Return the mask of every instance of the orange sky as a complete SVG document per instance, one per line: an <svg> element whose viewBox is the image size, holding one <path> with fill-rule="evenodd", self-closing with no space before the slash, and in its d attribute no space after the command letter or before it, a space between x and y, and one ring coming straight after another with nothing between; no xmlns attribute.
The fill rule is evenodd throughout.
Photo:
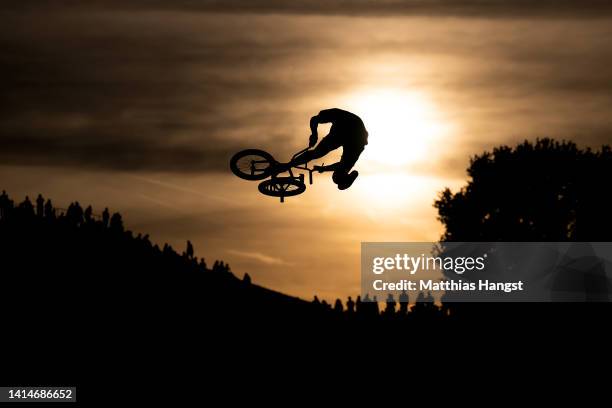
<svg viewBox="0 0 612 408"><path fill-rule="evenodd" d="M2 95L8 106L0 130L3 146L0 182L14 198L43 193L62 207L72 200L93 204L99 212L105 205L123 214L129 227L182 250L187 239L194 243L197 255L227 261L238 276L248 272L256 283L307 299L316 294L329 300L359 293L359 250L361 241L420 241L437 239L442 231L432 205L438 191L463 185L469 156L496 145L541 136L568 138L589 146L609 142L612 75L600 67L612 59L609 41L612 25L607 19L446 17L351 17L291 14L251 14L123 10L114 12L56 13L42 21L36 14L14 14L3 30L15 63L5 73L11 85ZM315 183L302 195L282 203L258 193L256 184L235 178L226 166L232 153L243 148L265 148L282 161L307 144L309 118L325 107L347 108L363 117L371 140L357 166L361 174L351 189L339 192L328 176L315 174Z"/></svg>

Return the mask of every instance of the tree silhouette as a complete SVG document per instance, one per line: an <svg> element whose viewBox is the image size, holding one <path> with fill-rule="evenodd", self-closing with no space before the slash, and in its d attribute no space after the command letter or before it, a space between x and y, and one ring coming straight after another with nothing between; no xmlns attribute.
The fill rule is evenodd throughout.
<svg viewBox="0 0 612 408"><path fill-rule="evenodd" d="M545 138L533 143L526 141L514 147L501 146L473 158L468 169L469 181L460 191L454 194L447 188L440 195L434 205L438 211L438 218L445 226L443 241L609 241L612 236L612 216L609 210L609 201L612 196L612 185L607 177L612 173L612 151L609 146L604 146L598 151L578 148L573 142L560 142Z"/></svg>

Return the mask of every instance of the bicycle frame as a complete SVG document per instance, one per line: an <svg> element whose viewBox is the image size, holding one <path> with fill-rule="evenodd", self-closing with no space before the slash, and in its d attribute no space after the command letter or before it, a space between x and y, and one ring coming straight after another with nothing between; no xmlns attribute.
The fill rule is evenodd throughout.
<svg viewBox="0 0 612 408"><path fill-rule="evenodd" d="M299 177L297 177L293 173L292 168L308 171L309 177L309 184L312 185L313 181L312 173L316 170L308 167L308 163L303 164L305 165L299 166L293 166L286 170L292 178L299 178L303 182L304 182L302 173ZM292 161L297 157L311 148L308 147L298 152L292 156ZM270 176L273 178L280 174L286 171L275 173Z"/></svg>

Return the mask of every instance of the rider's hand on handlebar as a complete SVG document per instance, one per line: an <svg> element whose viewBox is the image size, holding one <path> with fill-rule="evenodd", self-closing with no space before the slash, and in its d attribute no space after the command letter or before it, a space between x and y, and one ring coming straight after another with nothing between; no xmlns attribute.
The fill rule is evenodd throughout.
<svg viewBox="0 0 612 408"><path fill-rule="evenodd" d="M312 134L309 139L309 147L314 147L318 140L318 135L314 134Z"/></svg>
<svg viewBox="0 0 612 408"><path fill-rule="evenodd" d="M313 170L318 171L320 173L322 173L324 168L325 167L321 166L315 165L314 167L313 165Z"/></svg>

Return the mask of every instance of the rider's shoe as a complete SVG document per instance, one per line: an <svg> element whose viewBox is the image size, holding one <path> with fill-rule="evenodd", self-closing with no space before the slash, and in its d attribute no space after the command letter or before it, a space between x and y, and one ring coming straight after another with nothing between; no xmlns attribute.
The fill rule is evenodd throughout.
<svg viewBox="0 0 612 408"><path fill-rule="evenodd" d="M344 190L350 187L353 183L357 177L359 173L355 170L354 170L350 173L349 173L345 181L341 183L340 182L337 186L339 190Z"/></svg>

